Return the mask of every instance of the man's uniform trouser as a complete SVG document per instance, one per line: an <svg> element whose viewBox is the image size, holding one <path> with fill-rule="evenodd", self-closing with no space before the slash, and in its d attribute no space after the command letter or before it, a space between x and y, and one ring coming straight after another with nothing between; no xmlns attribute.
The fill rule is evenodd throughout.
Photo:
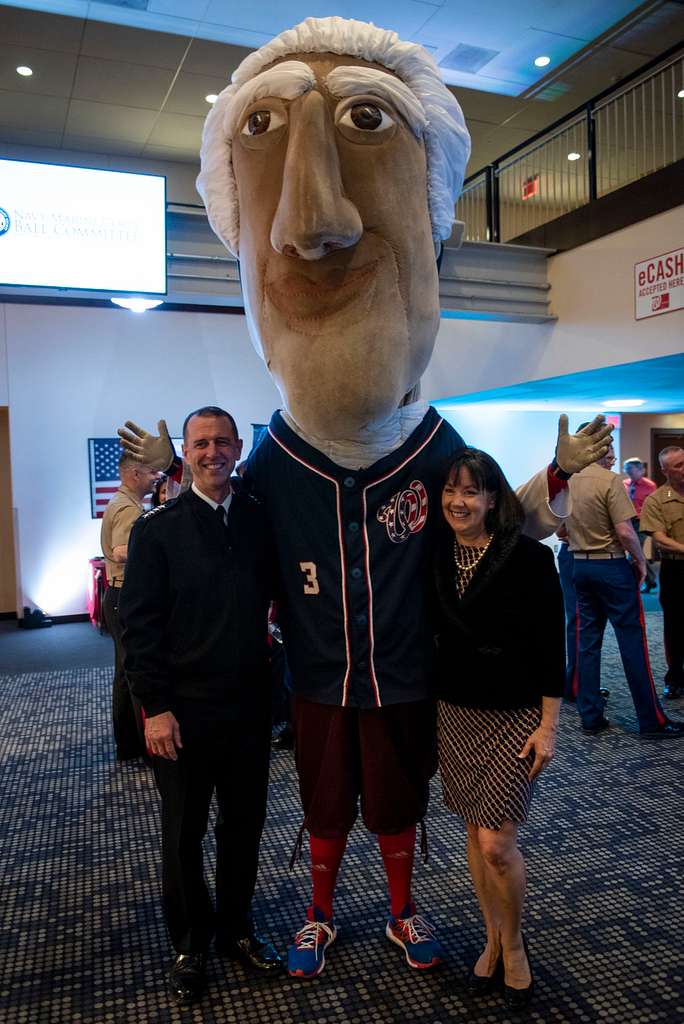
<svg viewBox="0 0 684 1024"><path fill-rule="evenodd" d="M663 555L661 560L660 583L660 602L663 612L664 644L668 668L665 678L666 683L676 686L684 686L684 560L676 560Z"/></svg>
<svg viewBox="0 0 684 1024"><path fill-rule="evenodd" d="M626 678L630 689L641 731L653 731L667 721L656 694L649 661L643 612L636 579L631 564L623 557L611 559L574 560L574 576L580 621L577 706L584 726L590 728L597 724L603 714L605 702L600 693L600 672L601 650L606 623L610 621L615 632Z"/></svg>
<svg viewBox="0 0 684 1024"><path fill-rule="evenodd" d="M263 699L263 707L240 717L231 716L231 709L199 701L178 701L172 709L179 723L182 746L176 762L156 756L152 759L155 777L162 800L162 893L164 916L176 953L205 953L214 935L227 940L244 937L249 932L252 899L256 882L260 840L266 812L271 726L270 694ZM211 800L215 792L218 808L215 830L216 848L216 907L215 911L204 877L202 841L207 830Z"/></svg>

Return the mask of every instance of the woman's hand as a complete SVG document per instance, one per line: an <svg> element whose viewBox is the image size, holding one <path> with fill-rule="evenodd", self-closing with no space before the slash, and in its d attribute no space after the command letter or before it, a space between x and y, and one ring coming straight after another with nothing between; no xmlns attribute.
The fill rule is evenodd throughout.
<svg viewBox="0 0 684 1024"><path fill-rule="evenodd" d="M555 726L548 726L542 723L529 737L519 755L519 759L524 759L534 750L534 761L528 775L531 782L544 769L553 758L555 751L557 730Z"/></svg>

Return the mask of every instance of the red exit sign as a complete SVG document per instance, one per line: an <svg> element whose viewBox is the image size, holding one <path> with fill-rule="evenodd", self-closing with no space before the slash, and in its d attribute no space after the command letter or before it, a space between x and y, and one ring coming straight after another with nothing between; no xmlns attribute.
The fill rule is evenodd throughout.
<svg viewBox="0 0 684 1024"><path fill-rule="evenodd" d="M540 189L539 175L535 175L527 178L522 184L522 200L526 200L539 193Z"/></svg>

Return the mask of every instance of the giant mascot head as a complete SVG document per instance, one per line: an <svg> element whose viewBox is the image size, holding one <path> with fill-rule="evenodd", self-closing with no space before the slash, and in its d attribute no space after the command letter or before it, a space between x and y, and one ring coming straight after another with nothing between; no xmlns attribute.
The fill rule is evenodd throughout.
<svg viewBox="0 0 684 1024"><path fill-rule="evenodd" d="M441 80L436 64L419 45L401 42L395 33L361 22L334 17L306 20L245 58L209 113L204 130L198 184L213 230L238 258L250 334L274 378L289 414L308 435L327 438L353 438L384 423L414 393L432 352L439 322L438 274L434 255L451 231L470 146L461 108Z"/></svg>

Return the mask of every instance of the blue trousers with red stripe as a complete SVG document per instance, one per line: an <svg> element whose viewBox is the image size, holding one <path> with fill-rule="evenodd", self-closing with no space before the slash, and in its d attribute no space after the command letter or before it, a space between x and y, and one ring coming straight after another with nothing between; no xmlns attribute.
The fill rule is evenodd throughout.
<svg viewBox="0 0 684 1024"><path fill-rule="evenodd" d="M567 543L561 543L558 552L558 564L560 580L563 596L566 626L566 655L565 698L574 701L577 696L577 652L579 636L576 590L573 577L574 569L574 558L568 547Z"/></svg>
<svg viewBox="0 0 684 1024"><path fill-rule="evenodd" d="M630 689L641 731L654 731L667 720L657 697L649 660L643 612L637 582L630 563L624 557L615 559L574 560L574 576L580 624L577 707L585 727L591 728L601 719L606 702L600 695L600 667L602 642L606 625L609 620L615 632L627 681Z"/></svg>

